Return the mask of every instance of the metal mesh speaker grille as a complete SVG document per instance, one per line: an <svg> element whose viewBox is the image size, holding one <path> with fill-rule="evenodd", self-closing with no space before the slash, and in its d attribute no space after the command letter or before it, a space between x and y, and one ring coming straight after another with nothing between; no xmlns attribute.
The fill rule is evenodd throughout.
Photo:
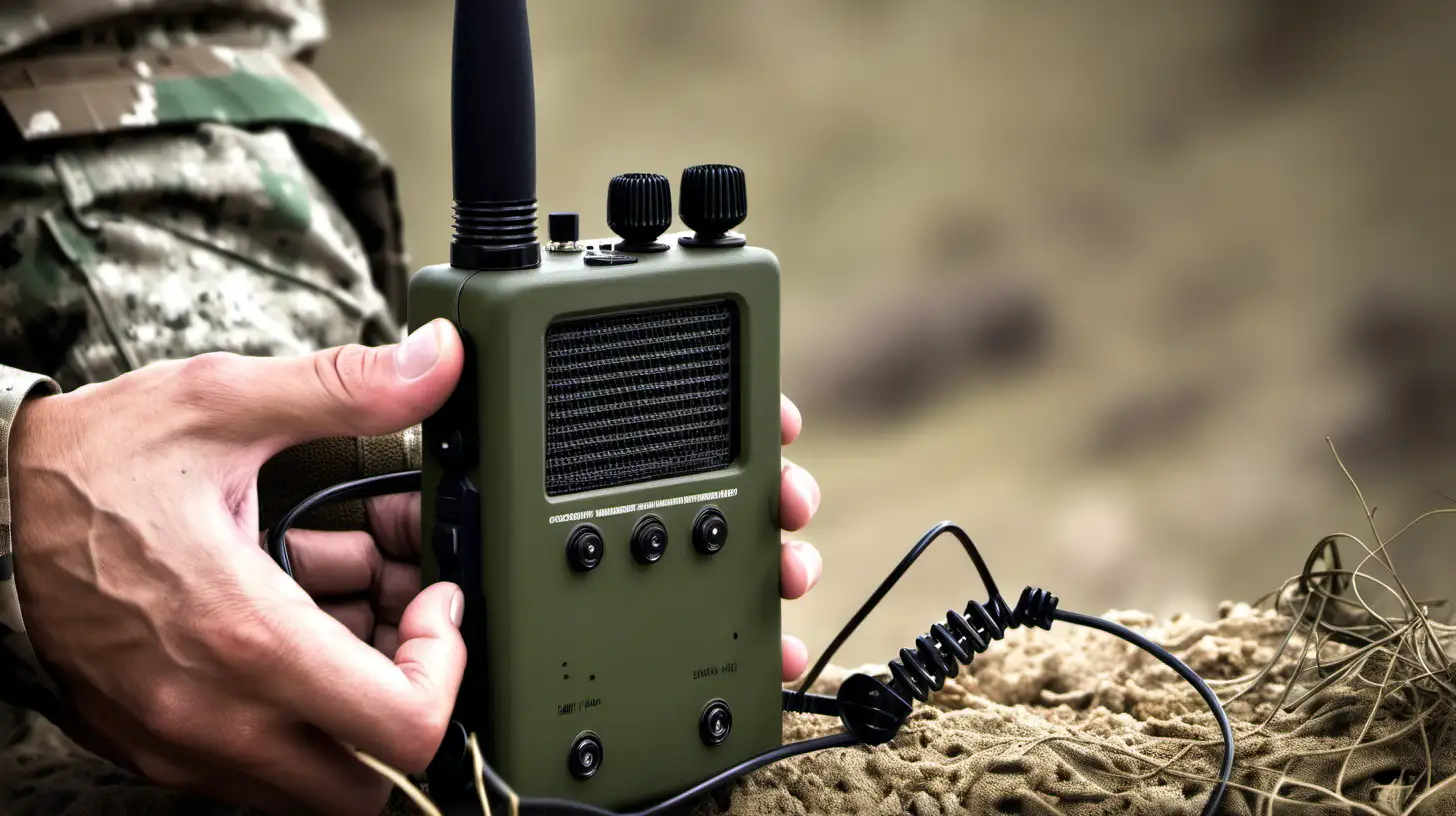
<svg viewBox="0 0 1456 816"><path fill-rule="evenodd" d="M721 302L563 322L548 328L546 340L546 492L553 496L711 471L729 467L737 451L735 344L737 311L732 303Z"/></svg>

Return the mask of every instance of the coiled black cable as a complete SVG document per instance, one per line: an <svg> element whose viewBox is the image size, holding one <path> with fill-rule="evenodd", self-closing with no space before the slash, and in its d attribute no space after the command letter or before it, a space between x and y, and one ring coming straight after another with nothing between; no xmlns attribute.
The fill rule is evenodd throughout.
<svg viewBox="0 0 1456 816"><path fill-rule="evenodd" d="M1050 629L1058 602L1057 597L1042 589L1026 587L1013 611L1000 596L996 594L987 606L973 601L969 603L964 614L949 611L945 624L933 624L929 634L916 638L916 649L901 648L898 661L888 663L892 679L890 686L903 697L927 702L932 692L940 690L947 679L958 675L962 667L970 665L976 654L985 653L991 642L1003 639L1008 630L1025 626Z"/></svg>

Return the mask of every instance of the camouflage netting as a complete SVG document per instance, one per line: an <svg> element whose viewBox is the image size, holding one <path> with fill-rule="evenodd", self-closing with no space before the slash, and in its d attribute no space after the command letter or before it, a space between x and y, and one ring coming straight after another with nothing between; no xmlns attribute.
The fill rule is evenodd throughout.
<svg viewBox="0 0 1456 816"><path fill-rule="evenodd" d="M1151 656L1104 634L1060 623L1051 631L1014 631L918 709L898 738L887 746L831 750L770 766L701 805L698 814L1057 814L1198 814L1223 750L1212 718L1190 687ZM1354 570L1342 569L1334 537L1316 547L1305 570L1262 605L1226 603L1212 622L1182 616L1166 622L1133 611L1110 616L1170 647L1214 686L1229 708L1238 742L1234 783L1222 811L1231 814L1295 813L1434 814L1456 812L1456 666L1447 656L1456 645L1456 629L1431 618L1443 605L1411 599L1386 563L1372 556ZM236 810L156 790L73 748L48 725L32 719L10 723L8 747L0 757L0 805L10 814L232 813ZM796 741L836 732L837 722L820 716L785 715L785 740ZM831 693L850 671L833 667L814 689ZM1387 613L1376 616L1369 606L1384 593ZM1370 575L1372 562L1390 573L1382 582Z"/></svg>

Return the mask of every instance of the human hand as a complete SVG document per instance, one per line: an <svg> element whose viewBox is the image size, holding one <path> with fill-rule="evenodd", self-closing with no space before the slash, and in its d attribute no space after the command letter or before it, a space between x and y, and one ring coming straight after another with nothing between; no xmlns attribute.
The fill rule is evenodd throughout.
<svg viewBox="0 0 1456 816"><path fill-rule="evenodd" d="M399 643L398 624L405 608L420 591L420 495L415 493L376 497L365 502L370 532L346 532L291 530L286 535L294 576L325 610L345 624L354 634L392 658ZM780 523L785 531L799 531L809 523L821 502L818 485L808 472L784 459L781 472ZM821 556L811 544L790 540L782 545L781 596L788 601L804 596L819 580L822 570ZM797 637L783 636L783 676L786 682L801 676L807 665L807 649ZM781 437L783 446L791 444L803 428L799 411L787 397L781 397Z"/></svg>
<svg viewBox="0 0 1456 816"><path fill-rule="evenodd" d="M446 321L435 321L395 348L344 347L295 358L247 358L221 353L150 366L111 381L26 403L12 432L10 471L22 610L32 642L67 697L68 731L84 745L157 783L279 812L377 813L388 799L389 783L354 757L352 746L406 772L422 772L439 746L458 691L466 656L458 628L464 600L454 584L436 584L406 602L397 618L396 643L387 656L362 642L275 565L259 545L256 477L260 466L286 447L321 437L384 435L411 426L438 410L457 383L464 357L459 338Z"/></svg>

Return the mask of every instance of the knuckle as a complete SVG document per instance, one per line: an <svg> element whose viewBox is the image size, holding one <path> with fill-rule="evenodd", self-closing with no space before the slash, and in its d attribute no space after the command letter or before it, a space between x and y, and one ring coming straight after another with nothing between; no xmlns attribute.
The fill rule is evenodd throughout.
<svg viewBox="0 0 1456 816"><path fill-rule="evenodd" d="M270 617L265 611L251 606L229 604L227 612L198 617L194 624L200 645L214 665L238 672L245 672L256 667L273 665L279 653L281 639L269 622Z"/></svg>
<svg viewBox="0 0 1456 816"><path fill-rule="evenodd" d="M355 404L363 401L368 392L369 372L373 359L373 351L359 344L348 344L317 354L314 359L314 372L321 386L331 397L344 404Z"/></svg>
<svg viewBox="0 0 1456 816"><path fill-rule="evenodd" d="M198 729L197 717L200 712L192 690L187 686L173 682L161 681L152 684L144 694L139 713L141 727L147 734L165 744L177 746L193 745Z"/></svg>
<svg viewBox="0 0 1456 816"><path fill-rule="evenodd" d="M241 359L238 355L226 352L209 352L182 361L173 367L170 372L177 388L179 401L190 407L209 410L227 403L235 390L240 374L239 370Z"/></svg>

